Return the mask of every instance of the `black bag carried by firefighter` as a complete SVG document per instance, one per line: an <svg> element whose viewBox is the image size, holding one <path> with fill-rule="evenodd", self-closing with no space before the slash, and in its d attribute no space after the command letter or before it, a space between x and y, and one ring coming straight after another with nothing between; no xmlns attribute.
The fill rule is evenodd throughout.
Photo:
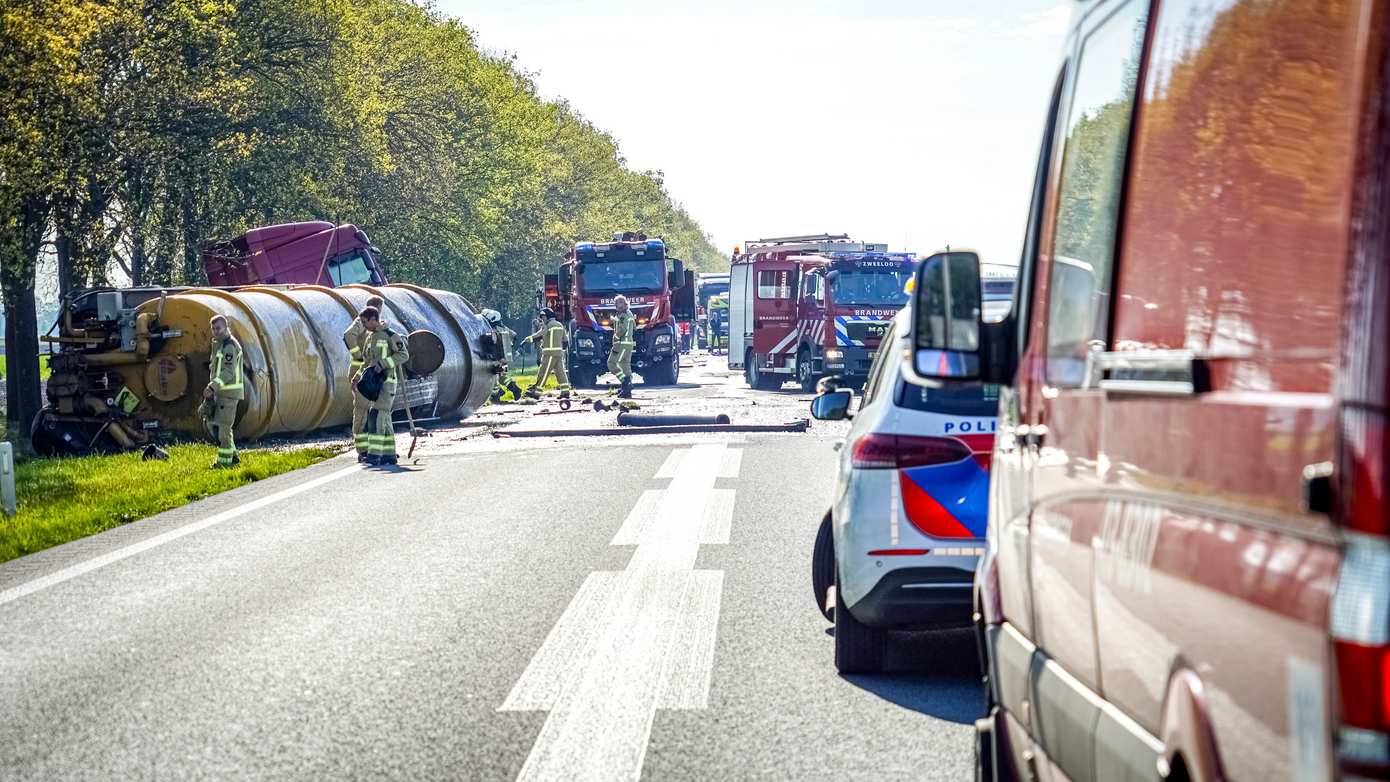
<svg viewBox="0 0 1390 782"><path fill-rule="evenodd" d="M356 386L359 393L368 400L375 402L380 395L386 378L385 372L375 367L369 367L363 371Z"/></svg>

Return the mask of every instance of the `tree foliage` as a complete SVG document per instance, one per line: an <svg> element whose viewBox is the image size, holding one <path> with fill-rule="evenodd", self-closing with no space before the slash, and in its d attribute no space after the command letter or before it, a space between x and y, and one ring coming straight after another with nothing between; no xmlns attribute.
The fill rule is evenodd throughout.
<svg viewBox="0 0 1390 782"><path fill-rule="evenodd" d="M394 278L457 290L513 315L526 308L540 280L574 241L636 228L661 237L693 267L712 266L722 258L695 221L665 191L660 172L630 171L615 141L564 103L540 99L534 83L511 59L483 52L470 29L432 9L403 0L32 0L0 9L0 271L7 322L33 304L35 258L49 248L57 255L61 290L128 279L135 284L202 284L201 248L259 225L313 219L355 223L372 234ZM34 362L7 339L11 368Z"/></svg>

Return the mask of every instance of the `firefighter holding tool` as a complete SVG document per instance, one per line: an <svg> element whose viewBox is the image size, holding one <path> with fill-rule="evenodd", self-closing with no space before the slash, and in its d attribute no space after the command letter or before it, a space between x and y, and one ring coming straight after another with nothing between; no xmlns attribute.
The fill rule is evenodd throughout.
<svg viewBox="0 0 1390 782"><path fill-rule="evenodd" d="M371 403L354 388L353 394L352 425L351 429L359 462L365 461L368 451L368 434L365 427L369 408ZM363 351L368 333L359 314L352 322L342 335L343 341L348 349L351 358L349 378L355 378L363 366ZM381 311L384 305L383 299L379 296L373 295L366 301L366 306Z"/></svg>
<svg viewBox="0 0 1390 782"><path fill-rule="evenodd" d="M234 440L234 428L238 403L244 398L243 375L243 351L239 342L232 336L227 318L221 314L212 316L209 323L212 336L210 350L210 381L204 390L203 417L217 444L217 458L212 467L217 468L229 468L239 463Z"/></svg>
<svg viewBox="0 0 1390 782"><path fill-rule="evenodd" d="M567 399L571 393L566 364L568 344L568 335L563 324L556 319L554 311L546 307L542 312L544 322L540 329L526 338L525 343L538 342L541 347L540 364L535 384L528 389L525 395L534 399L540 397L540 390L551 374L555 375L559 384L560 398Z"/></svg>
<svg viewBox="0 0 1390 782"><path fill-rule="evenodd" d="M360 317L368 333L363 348L363 367L354 377L354 387L370 402L366 422L368 452L364 462L370 466L397 465L394 430L391 416L398 387L398 380L410 356L405 338L395 332L380 319L380 311L373 307L366 307Z"/></svg>
<svg viewBox="0 0 1390 782"><path fill-rule="evenodd" d="M631 357L635 344L635 317L630 310L629 302L624 295L618 295L614 302L616 312L612 320L613 340L606 368L616 376L620 383L619 398L631 398Z"/></svg>

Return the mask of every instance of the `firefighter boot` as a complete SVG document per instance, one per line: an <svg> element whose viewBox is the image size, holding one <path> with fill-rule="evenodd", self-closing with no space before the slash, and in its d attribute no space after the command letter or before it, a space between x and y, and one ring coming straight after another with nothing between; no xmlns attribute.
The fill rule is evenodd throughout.
<svg viewBox="0 0 1390 782"><path fill-rule="evenodd" d="M526 390L525 395L527 397L534 400L540 398L540 394L535 385L533 385Z"/></svg>
<svg viewBox="0 0 1390 782"><path fill-rule="evenodd" d="M621 383L620 389L617 395L619 397L617 398L628 399L632 397L631 382L631 376L626 376Z"/></svg>

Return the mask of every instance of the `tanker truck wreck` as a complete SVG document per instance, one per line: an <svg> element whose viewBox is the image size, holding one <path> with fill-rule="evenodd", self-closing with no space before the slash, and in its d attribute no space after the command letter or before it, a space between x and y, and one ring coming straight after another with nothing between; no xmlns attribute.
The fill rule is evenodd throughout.
<svg viewBox="0 0 1390 782"><path fill-rule="evenodd" d="M273 434L300 434L348 425L351 418L350 355L340 336L374 293L384 298L383 319L391 328L408 336L411 359L396 407L401 418L407 406L417 420L468 417L486 402L502 364L500 347L488 324L459 294L403 284L378 286L354 285L338 288L309 285L191 288L92 289L75 293L66 303L57 323L44 340L57 347L49 358L52 373L46 387L46 403L30 429L33 446L42 455L63 455L136 448L181 436L203 437L206 433L198 408L209 377L210 317L224 314L244 351L245 398L239 406L235 433L238 440L251 441Z"/></svg>

